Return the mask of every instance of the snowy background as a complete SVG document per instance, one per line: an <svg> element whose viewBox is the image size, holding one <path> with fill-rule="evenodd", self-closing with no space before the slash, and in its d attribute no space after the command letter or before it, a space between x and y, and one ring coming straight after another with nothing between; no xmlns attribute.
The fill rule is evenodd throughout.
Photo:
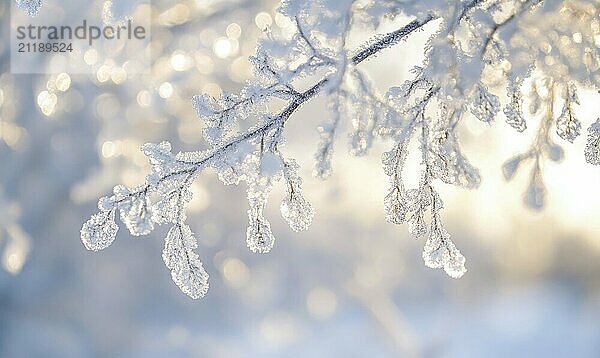
<svg viewBox="0 0 600 358"><path fill-rule="evenodd" d="M309 176L317 135L314 129L326 103L316 100L295 115L301 120L290 122L290 132L297 133L287 149L302 161L306 192L318 214L308 233L291 233L273 205L268 213L278 240L270 255L251 254L245 245L246 208L244 187L223 187L213 175L204 175L194 186L195 198L189 208L189 221L200 242L198 253L211 277L211 290L203 300L192 301L175 286L161 260L164 226L147 237L135 238L121 229L114 245L100 253L87 252L81 243L78 230L95 208L95 200L120 182L131 185L141 182L148 168L139 145L169 139L176 150L202 148L201 125L189 104L192 94L238 89L249 74L246 57L253 52L256 39L264 25L285 26L272 1L219 0L187 1L154 0L153 7L155 54L151 75L128 78L100 54L90 60L94 75L10 75L8 57L8 1L0 5L2 40L0 44L0 316L0 357L235 357L264 356L308 357L317 356L362 357L412 356L439 357L600 357L600 171L583 163L583 137L567 149L565 162L544 167L549 195L547 209L537 214L523 208L521 195L527 177L505 184L499 167L516 149L524 149L534 133L515 136L505 124L467 126L463 135L464 148L485 178L480 190L472 192L441 186L446 199L445 217L454 240L467 258L468 273L457 281L422 265L421 244L408 237L405 229L385 223L382 203L388 183L378 159L385 146L376 146L368 156L357 159L345 154L340 141L331 179L325 184ZM373 79L384 88L403 80L424 37L416 37L405 48L389 51L366 64ZM68 7L69 1L47 1L48 10L85 11L86 16L101 16L103 1L90 2L89 8ZM582 92L582 116L591 117L600 107Z"/></svg>

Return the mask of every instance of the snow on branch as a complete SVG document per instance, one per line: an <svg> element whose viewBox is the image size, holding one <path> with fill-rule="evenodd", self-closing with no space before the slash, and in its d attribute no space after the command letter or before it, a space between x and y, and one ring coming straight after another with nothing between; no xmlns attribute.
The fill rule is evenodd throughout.
<svg viewBox="0 0 600 358"><path fill-rule="evenodd" d="M32 17L36 16L40 10L42 6L42 0L15 0L18 6L27 12L28 15Z"/></svg>
<svg viewBox="0 0 600 358"><path fill-rule="evenodd" d="M600 11L600 3L576 0L552 1L532 0L496 1L473 0L365 1L284 0L280 9L294 28L290 35L266 32L251 60L256 75L239 94L225 93L217 99L202 94L192 98L192 105L206 126L202 134L211 147L207 150L174 154L168 142L144 145L142 149L150 161L151 171L143 185L133 188L116 186L113 195L99 199L98 212L82 227L81 236L86 248L94 251L104 249L114 241L118 228L115 222L117 212L132 235L145 235L161 224L172 225L164 244L163 258L176 284L192 298L203 297L208 288L208 276L199 259L196 240L186 221L185 206L191 199L190 185L200 173L209 168L215 170L225 185L247 182L248 220L246 243L252 252L268 253L276 240L264 211L271 189L278 182L283 182L287 192L280 206L282 216L294 231L306 230L312 222L314 209L302 192L302 181L296 161L285 154L286 124L302 105L318 95L326 96L331 117L318 127L320 139L315 156L315 176L325 179L331 173L334 145L339 136L341 122L348 121L351 127L349 142L352 155L364 155L378 137L394 142L391 150L383 154L383 168L390 181L390 190L384 200L386 219L395 224L407 223L411 237L427 237L423 253L425 265L432 268L441 268L451 277L460 278L466 271L465 258L456 247L442 223L443 200L436 190L438 182L474 189L481 183L480 174L461 149L459 135L460 122L473 118L486 123L493 123L500 113L504 113L508 124L520 132L527 129L523 90L527 83L537 93L528 100L537 113L543 107L544 113L537 138L530 150L508 161L502 169L509 180L524 160L534 159L531 189L526 196L527 205L536 208L543 206L544 191L539 163L542 157L559 160L563 150L549 139L551 126L566 142L574 142L581 132L581 122L575 116L573 107L580 104L576 86L598 87L600 58L596 44L597 26L593 26ZM425 62L414 66L410 80L381 94L359 65L383 50L391 48L426 26L434 31L425 45ZM413 19L397 30L374 38L355 50L347 47L349 34L359 22L375 28L383 21L401 15ZM419 143L416 157L420 164L420 179L416 188L407 188L403 176L405 163L410 159L409 146L413 140ZM590 129L585 155L588 162L597 165L600 160L600 132L597 121ZM505 99L495 92L499 82L507 86ZM555 101L563 104L560 116L554 117ZM501 79L491 78L490 73L501 73Z"/></svg>

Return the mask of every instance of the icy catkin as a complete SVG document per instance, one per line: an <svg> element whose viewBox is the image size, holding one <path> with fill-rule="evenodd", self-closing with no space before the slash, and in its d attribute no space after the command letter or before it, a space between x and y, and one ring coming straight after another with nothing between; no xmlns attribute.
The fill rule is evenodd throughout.
<svg viewBox="0 0 600 358"><path fill-rule="evenodd" d="M386 220L390 223L399 225L404 223L410 207L410 203L407 202L406 195L404 191L404 187L401 180L401 170L405 160L405 156L402 143L391 151L383 153L382 158L384 173L390 177L391 190L390 190L384 199L384 210Z"/></svg>
<svg viewBox="0 0 600 358"><path fill-rule="evenodd" d="M471 104L471 111L474 116L481 121L487 123L492 122L495 118L500 108L500 103L498 97L488 91L488 90L482 83L474 87L473 96Z"/></svg>
<svg viewBox="0 0 600 358"><path fill-rule="evenodd" d="M504 163L502 167L502 171L505 179L507 180L511 180L514 176L523 160L524 159L520 156L515 156L509 160Z"/></svg>
<svg viewBox="0 0 600 358"><path fill-rule="evenodd" d="M390 223L399 225L405 222L408 210L401 196L399 189L394 186L386 196L384 200L384 208L386 220Z"/></svg>
<svg viewBox="0 0 600 358"><path fill-rule="evenodd" d="M317 151L314 157L314 163L313 175L317 178L324 180L328 179L332 173L332 166L331 162L333 157L334 145L336 134L341 117L341 110L342 110L339 96L334 95L329 98L330 119L329 117L324 123L317 128L320 140L319 141Z"/></svg>
<svg viewBox="0 0 600 358"><path fill-rule="evenodd" d="M307 230L311 225L314 215L314 210L310 202L302 195L302 180L298 174L299 166L293 161L289 161L285 163L284 172L284 176L286 183L286 194L280 206L280 209L282 216L289 225L291 229L297 232Z"/></svg>
<svg viewBox="0 0 600 358"><path fill-rule="evenodd" d="M569 84L566 89L565 103L561 114L556 121L557 133L561 138L572 143L581 134L581 124L579 120L575 118L573 105L579 105L579 100L577 95L576 88L571 84Z"/></svg>
<svg viewBox="0 0 600 358"><path fill-rule="evenodd" d="M522 132L526 130L527 126L526 121L524 117L523 110L523 98L521 90L519 87L519 84L512 80L509 80L507 88L507 94L509 102L508 102L503 111L506 117L506 121L511 127L515 128L518 132Z"/></svg>
<svg viewBox="0 0 600 358"><path fill-rule="evenodd" d="M434 176L447 183L471 189L477 188L481 182L479 171L469 161L463 154L460 147L456 133L443 129L444 130L432 131L432 139L428 149L433 155L428 155L428 164Z"/></svg>
<svg viewBox="0 0 600 358"><path fill-rule="evenodd" d="M600 165L600 118L593 124L592 124L588 130L588 134L587 143L585 149L585 158L588 163L594 165Z"/></svg>
<svg viewBox="0 0 600 358"><path fill-rule="evenodd" d="M450 277L457 278L462 277L467 270L465 267L465 258L450 239L450 236L445 229L439 226L435 221L433 224L428 238L425 244L423 252L423 259L426 266L433 269L442 268Z"/></svg>
<svg viewBox="0 0 600 358"><path fill-rule="evenodd" d="M541 175L540 171L536 169L532 175L527 189L524 196L524 202L526 206L534 210L541 210L545 205L545 195L546 191Z"/></svg>
<svg viewBox="0 0 600 358"><path fill-rule="evenodd" d="M102 211L92 216L83 226L81 230L81 238L83 243L88 250L95 251L103 250L112 244L116 237L118 227L115 221L115 209L107 211Z"/></svg>
<svg viewBox="0 0 600 358"><path fill-rule="evenodd" d="M296 193L290 193L281 203L280 209L282 216L290 226L290 228L296 232L307 230L311 225L314 215L314 210L311 204L302 196Z"/></svg>
<svg viewBox="0 0 600 358"><path fill-rule="evenodd" d="M271 231L270 224L263 216L262 211L262 205L258 203L251 203L250 209L248 210L249 224L246 234L246 242L249 249L255 253L269 253L274 245L275 239Z"/></svg>
<svg viewBox="0 0 600 358"><path fill-rule="evenodd" d="M170 229L165 240L165 244L162 255L165 264L171 271L172 279L183 292L192 298L196 299L204 297L209 288L208 275L204 269L198 255L193 250L197 248L197 241L188 225L182 224L177 224Z"/></svg>

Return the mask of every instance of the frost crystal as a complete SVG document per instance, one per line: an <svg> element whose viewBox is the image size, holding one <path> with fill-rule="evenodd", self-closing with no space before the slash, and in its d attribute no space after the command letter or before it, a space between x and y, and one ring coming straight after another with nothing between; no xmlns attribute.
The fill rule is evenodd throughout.
<svg viewBox="0 0 600 358"><path fill-rule="evenodd" d="M42 6L42 0L16 0L16 2L18 6L26 11L30 17L33 17L38 14Z"/></svg>
<svg viewBox="0 0 600 358"><path fill-rule="evenodd" d="M165 245L162 255L165 264L171 271L172 279L183 292L192 298L196 299L204 297L207 292L209 287L208 276L201 263L197 254L193 250L197 248L197 241L188 225L182 224L177 224L170 229L165 240Z"/></svg>

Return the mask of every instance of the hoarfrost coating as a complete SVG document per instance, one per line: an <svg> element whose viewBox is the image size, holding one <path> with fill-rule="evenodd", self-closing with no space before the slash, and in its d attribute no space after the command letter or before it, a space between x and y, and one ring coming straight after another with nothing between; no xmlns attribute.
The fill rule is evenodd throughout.
<svg viewBox="0 0 600 358"><path fill-rule="evenodd" d="M42 6L42 0L15 0L18 6L24 10L26 11L29 16L33 17L38 14Z"/></svg>
<svg viewBox="0 0 600 358"><path fill-rule="evenodd" d="M113 195L100 199L99 210L81 230L83 242L91 250L103 249L113 241L117 231L114 220L117 210L132 235L149 234L157 224L171 224L163 256L176 284L192 298L202 297L208 288L208 277L195 251L197 244L186 222L185 206L191 199L190 187L194 179L207 168L216 170L224 184L247 183L248 212L247 245L253 252L268 253L276 241L264 209L273 185L283 181L287 193L281 205L281 214L294 231L307 230L315 212L302 190L298 164L285 152L286 124L303 104L317 96L327 97L329 117L318 128L320 137L315 158L314 175L326 179L332 171L333 154L343 121L352 127L349 140L352 155L365 155L376 138L394 142L389 151L383 154L383 169L390 178L390 189L384 201L386 219L395 224L407 223L410 234L416 238L427 238L422 256L427 267L444 269L449 276L459 278L466 272L465 259L442 224L443 201L436 188L440 182L474 190L481 183L481 176L461 148L458 129L465 120L491 123L502 117L518 133L528 130L528 119L539 116L541 123L531 148L509 160L501 167L508 180L529 161L533 167L524 202L533 209L541 209L546 201L541 162L562 160L562 145L578 140L583 122L592 122L594 118L576 118L574 108L581 105L577 95L577 87L598 88L600 61L598 48L600 1L578 0L489 0L365 1L284 0L279 10L296 27L292 35L266 31L251 60L256 74L239 94L225 93L217 99L204 94L193 97L192 105L205 124L203 135L211 147L205 151L173 153L169 143L147 144L142 149L153 167L144 184L133 188L117 186ZM426 28L433 32L424 46L425 61L415 64L411 79L380 93L359 64L384 50L400 45L407 37ZM347 41L352 28L365 25L374 30L386 19L402 16L412 19L404 27L375 37L358 48L351 48ZM589 127L584 158L591 164L600 164L600 131L597 122ZM415 187L406 187L404 168L410 155L420 162L420 179ZM554 143L550 136L554 130L564 143ZM416 153L409 153L410 142L418 142ZM282 107L267 106L273 101L284 102ZM303 91L297 83L312 83ZM530 105L525 111L525 98Z"/></svg>

